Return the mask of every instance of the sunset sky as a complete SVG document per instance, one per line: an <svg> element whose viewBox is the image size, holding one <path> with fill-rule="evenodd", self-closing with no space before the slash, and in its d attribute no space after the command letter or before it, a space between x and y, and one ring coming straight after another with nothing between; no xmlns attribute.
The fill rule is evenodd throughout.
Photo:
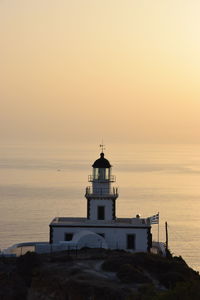
<svg viewBox="0 0 200 300"><path fill-rule="evenodd" d="M77 142L84 141L98 143L103 137L106 142L155 143L199 143L200 137L200 0L53 0L0 0L0 110L0 141L64 141Z"/></svg>

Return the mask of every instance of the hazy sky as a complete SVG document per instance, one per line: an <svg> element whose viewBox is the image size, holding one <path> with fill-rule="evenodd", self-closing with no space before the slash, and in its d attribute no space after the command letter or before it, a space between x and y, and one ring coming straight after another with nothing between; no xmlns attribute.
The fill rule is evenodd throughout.
<svg viewBox="0 0 200 300"><path fill-rule="evenodd" d="M200 0L53 0L0 0L0 122L0 141L19 141L90 141L98 144L103 136L106 142L137 142L195 143L200 141Z"/></svg>

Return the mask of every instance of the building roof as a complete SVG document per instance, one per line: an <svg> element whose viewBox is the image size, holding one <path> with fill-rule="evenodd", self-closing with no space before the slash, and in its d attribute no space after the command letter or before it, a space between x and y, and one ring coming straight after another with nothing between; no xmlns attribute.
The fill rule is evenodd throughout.
<svg viewBox="0 0 200 300"><path fill-rule="evenodd" d="M106 158L105 160L104 155L103 151L100 155L100 158L96 160L92 166L94 168L109 168L111 167L110 163Z"/></svg>
<svg viewBox="0 0 200 300"><path fill-rule="evenodd" d="M145 218L117 218L114 220L109 221L103 220L88 220L87 218L83 218L75 217L74 218L68 217L58 217L53 219L50 225L52 226L56 226L60 227L64 226L65 227L69 226L82 227L117 227L115 228L122 227L140 227L138 228L145 227L149 227L151 226L149 220Z"/></svg>

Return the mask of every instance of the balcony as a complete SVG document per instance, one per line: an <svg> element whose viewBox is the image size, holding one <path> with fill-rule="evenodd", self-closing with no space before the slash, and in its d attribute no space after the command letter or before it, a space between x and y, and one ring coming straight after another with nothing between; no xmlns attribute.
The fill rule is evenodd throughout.
<svg viewBox="0 0 200 300"><path fill-rule="evenodd" d="M101 177L100 179L100 176L89 175L88 177L88 181L91 182L93 182L97 180L101 182L109 182L107 181L111 182L115 182L116 181L116 177L115 175L111 175L107 178L102 179Z"/></svg>
<svg viewBox="0 0 200 300"><path fill-rule="evenodd" d="M118 196L118 188L113 187L112 189L108 190L109 189L99 188L95 188L94 191L92 187L86 187L86 192L85 194L86 198L99 198L97 197L103 198L101 197L110 198L115 198L115 200Z"/></svg>

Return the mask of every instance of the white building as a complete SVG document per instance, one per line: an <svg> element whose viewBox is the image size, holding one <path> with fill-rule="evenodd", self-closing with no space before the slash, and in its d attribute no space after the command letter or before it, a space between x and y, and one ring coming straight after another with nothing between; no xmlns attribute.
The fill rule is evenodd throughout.
<svg viewBox="0 0 200 300"><path fill-rule="evenodd" d="M53 219L50 225L50 243L53 245L63 244L66 246L75 246L79 249L85 247L96 248L123 249L135 252L146 252L150 251L152 242L151 233L151 227L149 219L141 218L138 216L135 218L116 218L116 200L118 197L118 188L112 187L112 183L115 182L115 177L111 173L111 166L108 160L104 158L104 153L102 152L99 159L96 160L92 166L93 168L93 175L89 175L89 180L92 184L92 187L87 187L85 196L87 200L87 217L83 218L78 218L58 217Z"/></svg>

